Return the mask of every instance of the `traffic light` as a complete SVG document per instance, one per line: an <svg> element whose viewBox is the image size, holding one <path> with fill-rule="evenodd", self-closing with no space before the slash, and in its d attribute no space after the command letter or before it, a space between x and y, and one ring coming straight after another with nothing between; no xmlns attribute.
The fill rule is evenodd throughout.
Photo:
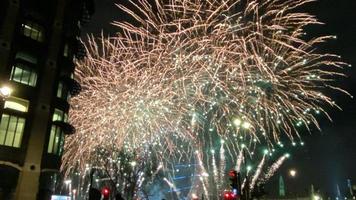
<svg viewBox="0 0 356 200"><path fill-rule="evenodd" d="M104 187L103 189L102 187L101 193L103 197L104 200L108 200L110 195L110 191L108 187Z"/></svg>
<svg viewBox="0 0 356 200"><path fill-rule="evenodd" d="M237 194L238 192L238 174L236 170L230 170L229 173L230 185L234 194Z"/></svg>
<svg viewBox="0 0 356 200"><path fill-rule="evenodd" d="M226 200L235 200L239 197L235 194L234 193L234 192L229 191L225 191L223 195L223 199Z"/></svg>

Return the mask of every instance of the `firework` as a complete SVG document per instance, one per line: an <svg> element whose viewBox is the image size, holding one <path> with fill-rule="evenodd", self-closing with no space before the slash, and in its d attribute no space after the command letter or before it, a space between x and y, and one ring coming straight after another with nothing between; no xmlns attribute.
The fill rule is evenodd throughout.
<svg viewBox="0 0 356 200"><path fill-rule="evenodd" d="M130 1L132 9L121 5L117 5L137 22L122 21L113 23L119 30L115 37L97 39L89 38L86 46L87 58L77 63L76 76L83 88L82 93L71 100L70 120L78 130L76 134L67 138L63 160L63 168L68 170L75 165L82 169L95 155L96 150L109 145L130 152L149 152L166 166L176 162L186 161L198 150L200 170L206 172L205 167L210 151L218 146L217 141L226 141L221 147L224 152L219 161L220 173L225 169L225 152L241 168L243 145L253 149L264 142L269 146L279 142L284 135L290 138L293 142L300 139L298 127L302 126L308 130L314 126L319 127L316 115L322 113L328 116L323 108L326 104L337 106L331 98L321 91L325 88L344 91L331 85L334 77L343 75L338 69L346 66L337 55L319 53L314 49L321 44L334 37L324 36L306 40L304 29L307 25L320 24L316 18L310 14L297 12L297 8L311 1L309 0L252 0L248 1L230 0L157 0L151 5L148 0ZM203 183L205 192L207 185L204 178ZM213 170L215 178L217 171Z"/></svg>
<svg viewBox="0 0 356 200"><path fill-rule="evenodd" d="M264 182L270 179L276 172L279 168L289 156L289 154L286 154L282 156L274 163L272 165L269 169L267 173L266 173L264 178L262 179Z"/></svg>
<svg viewBox="0 0 356 200"><path fill-rule="evenodd" d="M254 187L262 171L263 165L264 167L266 155L264 155L257 168L254 175L253 175L250 185L250 189L251 191Z"/></svg>
<svg viewBox="0 0 356 200"><path fill-rule="evenodd" d="M119 22L113 23L129 34L135 35L153 45L149 56L161 58L155 61L156 67L166 69L162 79L174 79L173 90L181 97L180 102L188 101L182 110L191 112L192 124L186 128L196 131L209 121L209 129L218 131L219 135L229 135L233 132L246 133L246 137L278 141L281 133L285 133L292 141L299 137L297 127L303 125L308 129L312 124L318 126L315 113L326 113L322 107L325 103L335 106L331 98L323 94L319 89L327 87L336 88L328 85L333 75L342 75L334 70L345 65L339 61L338 56L330 54L318 54L315 50L316 45L324 42L333 36L324 36L309 40L305 40L303 27L312 24L320 24L314 16L308 14L295 12L296 8L311 1L307 0L288 1L274 0L263 2L256 0L244 4L243 1L222 0L204 1L195 0L191 1L178 0L174 1L157 1L153 7L148 1L142 0L137 3L131 2L141 13L136 15L133 11L121 5L118 6L135 18L142 25L139 27L133 26L128 22ZM240 120L239 127L234 126ZM235 129L249 129L243 131Z"/></svg>

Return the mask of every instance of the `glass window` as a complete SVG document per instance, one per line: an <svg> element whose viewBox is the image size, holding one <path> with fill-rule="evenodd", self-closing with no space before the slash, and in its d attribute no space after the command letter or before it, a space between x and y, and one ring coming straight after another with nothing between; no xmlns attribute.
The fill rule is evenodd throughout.
<svg viewBox="0 0 356 200"><path fill-rule="evenodd" d="M64 45L63 55L64 57L68 57L69 55L69 45L67 44Z"/></svg>
<svg viewBox="0 0 356 200"><path fill-rule="evenodd" d="M65 86L62 82L59 82L57 90L57 97L65 100L69 101L70 97L70 93L67 90Z"/></svg>
<svg viewBox="0 0 356 200"><path fill-rule="evenodd" d="M12 68L10 79L11 80L27 85L34 86L36 86L37 78L37 73L33 70L27 66L21 63L16 63Z"/></svg>
<svg viewBox="0 0 356 200"><path fill-rule="evenodd" d="M22 139L25 123L25 118L18 117L13 115L3 114L1 118L0 127L0 145L2 145L14 147L19 148L21 145Z"/></svg>
<svg viewBox="0 0 356 200"><path fill-rule="evenodd" d="M4 104L4 108L6 108L22 112L27 112L28 110L29 105L29 101L24 99L14 97L11 97L7 98Z"/></svg>
<svg viewBox="0 0 356 200"><path fill-rule="evenodd" d="M22 24L22 31L25 36L40 42L43 42L44 40L44 35L43 31L44 29L39 25L35 23L28 21L26 21L26 22Z"/></svg>
<svg viewBox="0 0 356 200"><path fill-rule="evenodd" d="M57 125L52 125L50 135L47 152L50 153L58 155L61 155L63 151L64 139L64 135L60 128L61 127L55 126Z"/></svg>
<svg viewBox="0 0 356 200"><path fill-rule="evenodd" d="M52 121L64 121L64 112L58 109L55 109L53 114Z"/></svg>
<svg viewBox="0 0 356 200"><path fill-rule="evenodd" d="M63 118L64 122L68 122L68 114L66 113L64 113L64 120Z"/></svg>
<svg viewBox="0 0 356 200"><path fill-rule="evenodd" d="M33 64L37 64L37 58L34 56L25 52L17 52L15 56L15 59L20 59L28 62Z"/></svg>
<svg viewBox="0 0 356 200"><path fill-rule="evenodd" d="M57 96L58 98L62 98L63 92L63 83L61 82L59 82L57 92Z"/></svg>

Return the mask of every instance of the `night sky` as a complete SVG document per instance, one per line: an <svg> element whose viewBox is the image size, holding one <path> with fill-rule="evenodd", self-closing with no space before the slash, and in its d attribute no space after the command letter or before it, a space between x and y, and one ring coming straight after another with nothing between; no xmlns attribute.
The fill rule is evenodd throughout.
<svg viewBox="0 0 356 200"><path fill-rule="evenodd" d="M334 122L330 122L325 119L321 118L322 132L315 131L310 135L309 133L304 136L305 146L292 149L292 158L285 163L280 172L285 178L287 193L304 193L309 190L310 184L314 184L315 188L319 188L322 191L331 195L335 195L336 191L336 184L338 183L342 191L346 189L346 178L353 180L353 184L356 185L356 101L346 95L335 93L331 94L344 111L339 111L335 108L330 108L330 113ZM338 80L337 84L349 92L356 97L356 0L320 0L309 5L302 9L316 15L325 25L315 27L311 27L309 31L310 35L335 35L339 38L321 47L321 51L335 53L341 55L344 61L353 65L354 67L345 70L348 77ZM100 35L102 29L105 35L109 34L112 35L118 30L109 23L114 20L127 20L127 17L113 4L124 2L126 0L96 0L96 11L90 23L84 27L84 33ZM277 193L276 185L279 177L275 176L271 181L267 188L270 193ZM289 177L287 171L291 168L295 168L298 172L297 176L293 179ZM290 187L295 184L299 187Z"/></svg>

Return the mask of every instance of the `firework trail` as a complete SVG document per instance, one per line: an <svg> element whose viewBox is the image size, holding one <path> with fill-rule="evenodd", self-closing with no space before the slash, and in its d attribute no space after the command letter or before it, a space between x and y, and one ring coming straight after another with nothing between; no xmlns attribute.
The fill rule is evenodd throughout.
<svg viewBox="0 0 356 200"><path fill-rule="evenodd" d="M289 154L286 154L282 156L271 166L263 179L263 181L269 180L275 173L284 162L289 156Z"/></svg>
<svg viewBox="0 0 356 200"><path fill-rule="evenodd" d="M244 149L241 149L239 152L239 154L237 158L237 161L235 169L237 172L240 172L242 163L244 160L244 158L243 153Z"/></svg>
<svg viewBox="0 0 356 200"><path fill-rule="evenodd" d="M139 178L138 181L138 188L141 188L142 185L145 180L144 173L141 173Z"/></svg>
<svg viewBox="0 0 356 200"><path fill-rule="evenodd" d="M212 164L213 170L214 182L217 186L218 191L220 188L219 182L219 178L218 169L216 163L215 153L213 150L212 155Z"/></svg>
<svg viewBox="0 0 356 200"><path fill-rule="evenodd" d="M199 180L201 184L200 184L203 188L204 193L206 198L209 199L208 190L206 185L208 184L207 181L209 175L206 170L204 166L204 164L202 160L202 155L200 151L196 151L195 154L196 154L196 158L198 163L198 168Z"/></svg>
<svg viewBox="0 0 356 200"><path fill-rule="evenodd" d="M171 189L172 192L176 193L176 194L179 200L180 193L179 190L177 190L176 186L170 181L165 177L163 179L168 185Z"/></svg>
<svg viewBox="0 0 356 200"><path fill-rule="evenodd" d="M220 181L218 183L218 188L219 190L225 180L226 166L225 154L224 143L225 143L223 139L221 142L220 151L220 165L219 163L220 170L219 168L220 174Z"/></svg>
<svg viewBox="0 0 356 200"><path fill-rule="evenodd" d="M154 179L162 168L163 168L163 164L161 163L160 163L155 171L152 175L151 181L152 183Z"/></svg>
<svg viewBox="0 0 356 200"><path fill-rule="evenodd" d="M254 187L262 171L263 167L265 163L266 154L264 154L264 155L255 172L254 176L252 178L250 185L250 189L251 191Z"/></svg>
<svg viewBox="0 0 356 200"><path fill-rule="evenodd" d="M243 180L242 184L241 185L241 191L243 191L247 180L246 176Z"/></svg>
<svg viewBox="0 0 356 200"><path fill-rule="evenodd" d="M204 179L204 177L200 177L201 184L203 188L204 194L207 199L208 200L210 199L208 190L206 184L207 186L207 183Z"/></svg>

